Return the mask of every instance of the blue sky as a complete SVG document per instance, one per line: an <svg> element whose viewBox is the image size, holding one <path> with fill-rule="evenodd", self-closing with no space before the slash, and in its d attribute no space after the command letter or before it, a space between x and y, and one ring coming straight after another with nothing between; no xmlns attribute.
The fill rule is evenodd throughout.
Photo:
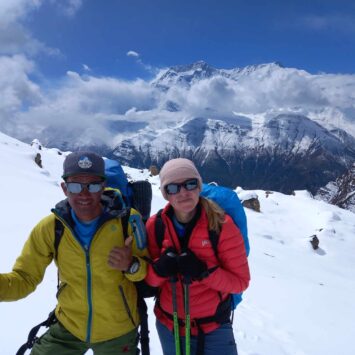
<svg viewBox="0 0 355 355"><path fill-rule="evenodd" d="M321 72L334 73L355 73L355 1L303 0L244 1L238 0L101 0L64 0L60 1L46 0L31 0L32 6L23 7L23 14L13 19L31 39L40 43L46 49L31 54L39 72L46 78L60 78L69 70L77 72L90 71L92 75L117 77L128 79L139 77L146 79L154 74L154 69L202 60L217 68L231 68L277 61L288 67L293 67L315 73ZM26 1L14 0L2 0L21 5Z"/></svg>

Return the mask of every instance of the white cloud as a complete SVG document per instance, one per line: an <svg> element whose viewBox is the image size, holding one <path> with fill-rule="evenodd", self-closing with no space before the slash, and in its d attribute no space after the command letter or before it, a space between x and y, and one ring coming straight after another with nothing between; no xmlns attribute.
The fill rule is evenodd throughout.
<svg viewBox="0 0 355 355"><path fill-rule="evenodd" d="M43 43L32 37L32 35L20 24L15 23L4 26L0 25L0 54L8 55L21 54L25 54L32 57L40 53L44 53L50 56L60 56L62 55L59 49L53 48L47 46Z"/></svg>
<svg viewBox="0 0 355 355"><path fill-rule="evenodd" d="M61 0L60 2L56 0L50 0L50 2L58 8L60 12L64 14L65 16L72 17L78 12L82 5L83 1L84 0Z"/></svg>
<svg viewBox="0 0 355 355"><path fill-rule="evenodd" d="M14 56L0 62L0 92L6 99L0 107L1 123L6 122L6 128L12 122L17 137L33 138L35 131L37 137L43 130L43 137L50 137L51 133L50 127L63 136L63 141L67 141L75 129L81 130L85 140L110 144L116 133L111 130L110 123L125 120L133 122L144 121L153 129L171 126L184 118L201 116L215 118L232 117L234 112L247 115L261 115L271 112L295 112L309 115L313 113L319 115L330 107L336 108L344 116L355 122L355 75L312 75L298 69L267 67L240 76L235 80L219 76L194 82L190 87L176 84L163 93L144 80L127 81L106 77L95 77L87 72L82 76L75 72L68 72L66 77L62 79L61 83L47 92L43 92L29 79L29 75L34 68L34 63L21 56ZM175 102L182 112L168 112L164 110L167 101ZM11 76L4 74L8 72L15 73Z"/></svg>
<svg viewBox="0 0 355 355"><path fill-rule="evenodd" d="M0 57L0 94L1 98L0 103L0 122L8 121L10 115L14 114L20 111L25 107L40 103L42 98L39 86L30 80L29 75L34 69L34 63L23 56L19 55L13 56L4 56Z"/></svg>
<svg viewBox="0 0 355 355"><path fill-rule="evenodd" d="M86 71L91 71L91 69L88 65L84 64L82 64L83 70Z"/></svg>
<svg viewBox="0 0 355 355"><path fill-rule="evenodd" d="M83 79L77 72L67 72L67 79L62 87L53 92L56 104L63 103L63 107L68 107L88 113L109 113L122 114L132 107L136 107L140 110L148 110L154 107L155 95L154 90L144 80L138 80L129 82L108 77L102 77L86 76Z"/></svg>
<svg viewBox="0 0 355 355"><path fill-rule="evenodd" d="M0 0L0 26L5 26L14 22L22 18L29 12L41 6L44 0Z"/></svg>
<svg viewBox="0 0 355 355"><path fill-rule="evenodd" d="M175 102L188 116L221 117L230 117L233 111L243 114L261 114L278 110L298 112L306 114L322 110L326 107L337 107L350 114L355 111L355 75L312 75L300 70L289 68L280 68L270 72L259 70L240 77L236 80L219 76L194 82L190 87L182 86L177 84L172 86L161 98L163 108L166 101ZM351 119L355 120L354 113Z"/></svg>
<svg viewBox="0 0 355 355"><path fill-rule="evenodd" d="M139 53L136 52L132 50L131 50L127 52L127 56L131 57L135 57L137 58L139 57Z"/></svg>
<svg viewBox="0 0 355 355"><path fill-rule="evenodd" d="M144 69L145 70L151 73L156 75L158 72L160 70L148 64L144 63L140 57L140 55L138 52L131 50L126 53L126 54L129 58L130 57L136 58L136 63L143 67Z"/></svg>
<svg viewBox="0 0 355 355"><path fill-rule="evenodd" d="M306 16L300 19L300 25L309 29L322 32L323 31L328 31L330 30L345 34L355 34L355 16L347 14L332 14L330 15L312 15Z"/></svg>
<svg viewBox="0 0 355 355"><path fill-rule="evenodd" d="M12 121L12 129L7 125L8 131L23 139L33 138L34 132L39 137L41 131L46 139L50 140L51 135L55 134L60 139L67 141L74 134L76 129L80 131L84 141L109 143L112 138L112 133L107 125L109 121L124 119L125 113L133 107L140 111L151 111L156 105L157 93L150 85L142 80L128 82L110 78L99 78L87 75L81 77L77 72L68 72L60 87L54 88L43 96L42 101L34 103L25 111L21 110L20 100L10 119L4 115L2 119Z"/></svg>
<svg viewBox="0 0 355 355"><path fill-rule="evenodd" d="M30 32L21 22L28 14L41 6L44 0L0 0L0 54L10 55L19 54L25 54L31 56L33 56L39 53L43 53L56 56L60 55L60 51L57 49L49 47L32 36Z"/></svg>

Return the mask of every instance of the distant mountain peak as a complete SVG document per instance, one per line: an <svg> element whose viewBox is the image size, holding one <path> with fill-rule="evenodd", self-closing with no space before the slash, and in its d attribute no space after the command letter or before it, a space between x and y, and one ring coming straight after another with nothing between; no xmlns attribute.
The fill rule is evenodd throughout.
<svg viewBox="0 0 355 355"><path fill-rule="evenodd" d="M200 60L193 63L185 65L177 65L170 68L172 70L173 70L177 72L184 72L192 70L216 70L206 62L202 60Z"/></svg>
<svg viewBox="0 0 355 355"><path fill-rule="evenodd" d="M260 70L267 74L271 73L275 70L286 69L280 62L275 62L253 65L242 67L237 67L230 69L218 69L210 65L206 61L200 60L193 63L185 65L179 65L173 66L164 70L152 81L152 85L164 90L168 89L174 85L180 85L189 87L192 83L204 79L212 78L214 76L220 76L234 80L238 80L240 76L244 76Z"/></svg>
<svg viewBox="0 0 355 355"><path fill-rule="evenodd" d="M163 89L167 88L173 84L185 85L190 85L193 81L209 78L222 72L218 69L214 68L204 61L200 60L191 64L185 65L179 65L171 67L162 72L153 80L152 84Z"/></svg>

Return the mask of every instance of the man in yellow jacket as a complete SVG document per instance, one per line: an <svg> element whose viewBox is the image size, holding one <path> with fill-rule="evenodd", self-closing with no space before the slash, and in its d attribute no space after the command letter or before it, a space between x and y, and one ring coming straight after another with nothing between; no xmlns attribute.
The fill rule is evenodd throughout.
<svg viewBox="0 0 355 355"><path fill-rule="evenodd" d="M145 238L133 238L131 228L128 223L128 239L124 237L122 220L127 211L117 201L114 191L104 191L105 180L104 163L103 158L91 152L76 152L68 155L64 162L62 189L67 198L56 205L51 214L40 221L34 228L24 246L22 252L10 273L0 274L0 301L13 301L26 297L42 281L46 268L54 258L59 271L59 288L57 294L58 302L55 311L57 321L37 341L33 347L31 355L63 354L74 355L84 354L88 349L92 349L95 355L135 355L137 350L137 329L139 322L137 306L137 294L134 282L144 279L147 268L145 258L147 254ZM62 229L60 243L55 247L55 230L60 225ZM132 209L129 213L140 221L138 213Z"/></svg>

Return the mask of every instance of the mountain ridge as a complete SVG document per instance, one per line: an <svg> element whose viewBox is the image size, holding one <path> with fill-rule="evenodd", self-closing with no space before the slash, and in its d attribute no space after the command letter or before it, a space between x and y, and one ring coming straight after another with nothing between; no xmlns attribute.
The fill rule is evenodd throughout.
<svg viewBox="0 0 355 355"><path fill-rule="evenodd" d="M340 138L317 123L301 115L282 115L268 119L257 128L256 133L251 124L245 121L243 126L200 117L189 120L184 125L149 136L140 135L124 141L111 153L124 164L132 164L140 168L155 165L161 167L166 160L180 156L192 159L201 170L204 177L210 180L232 187L239 186L250 189L260 186L267 189L290 193L295 189L307 189L313 193L320 187L344 172L348 164L355 159L355 151L351 150ZM345 131L342 138L347 137ZM223 171L223 177L219 172Z"/></svg>

